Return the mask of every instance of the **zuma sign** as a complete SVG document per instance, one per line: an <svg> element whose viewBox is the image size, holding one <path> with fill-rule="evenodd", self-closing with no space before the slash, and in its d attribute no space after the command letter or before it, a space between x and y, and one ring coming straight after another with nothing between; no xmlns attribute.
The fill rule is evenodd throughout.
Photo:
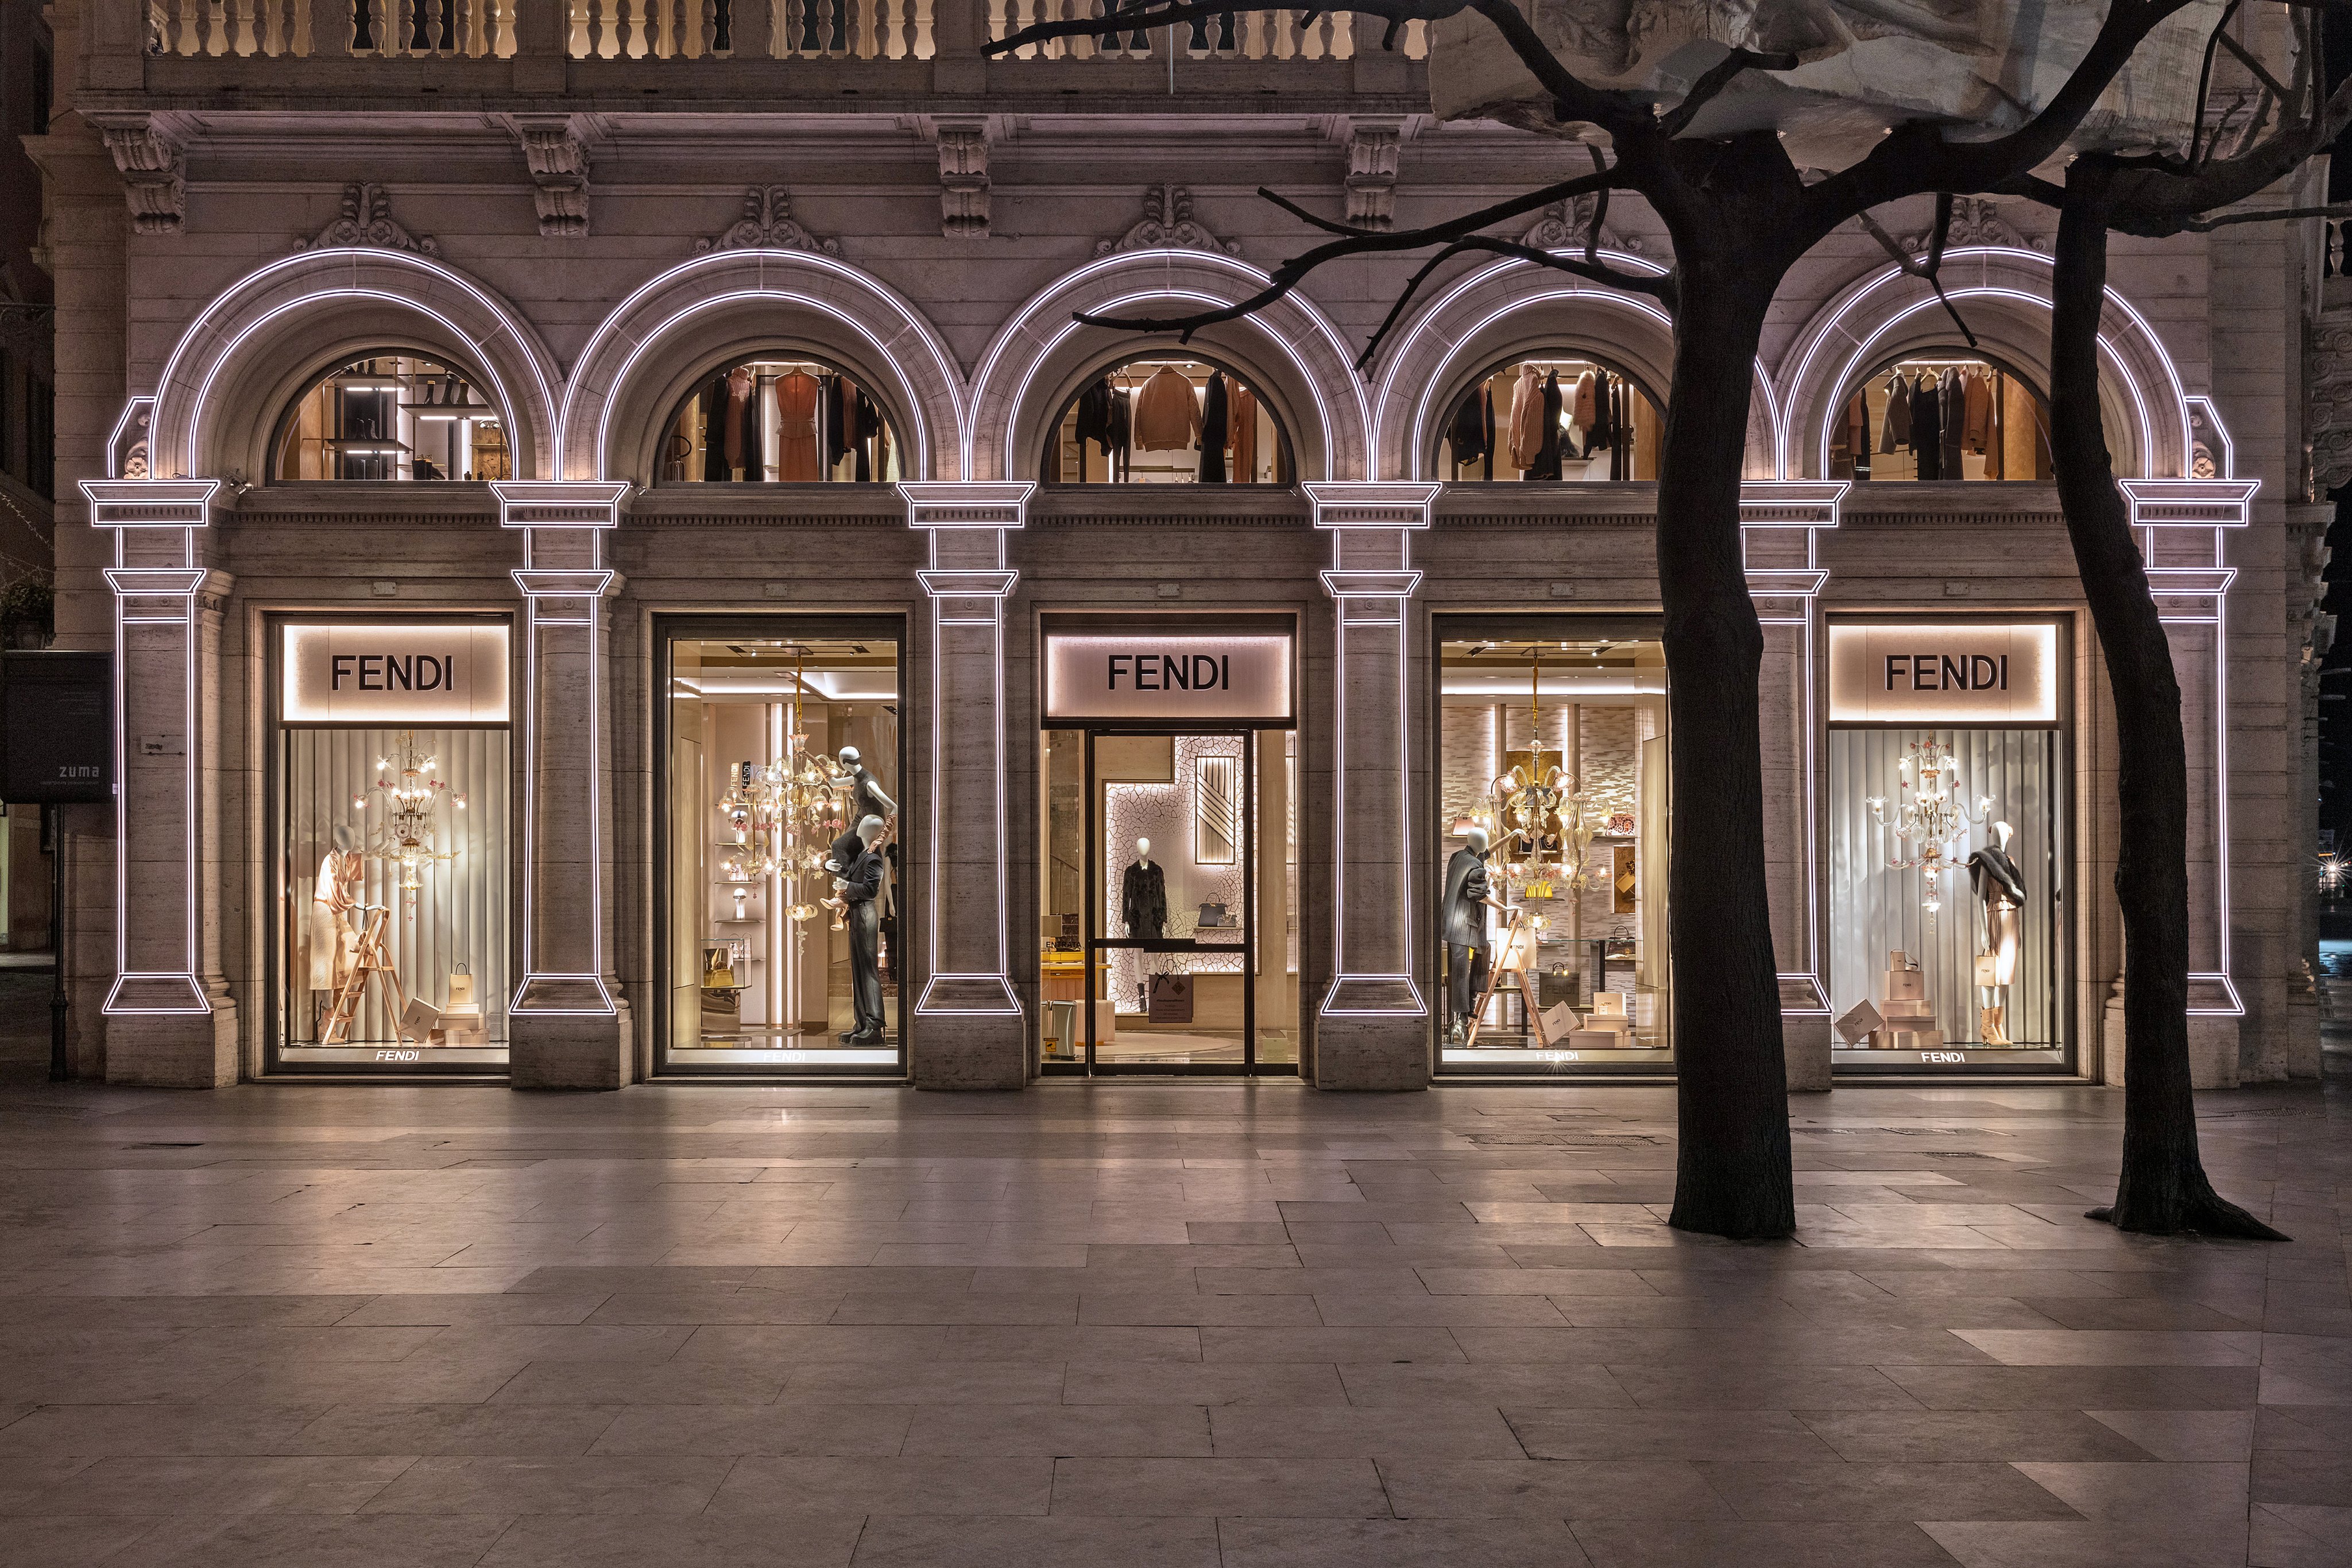
<svg viewBox="0 0 2352 1568"><path fill-rule="evenodd" d="M500 622L389 622L288 624L282 628L281 721L292 725L392 725L437 727L501 725L509 722L509 628Z"/></svg>
<svg viewBox="0 0 2352 1568"><path fill-rule="evenodd" d="M1131 635L1047 633L1045 651L1045 706L1046 721L1206 722L1288 721L1292 712L1291 639L1282 635L1216 635L1140 632Z"/></svg>
<svg viewBox="0 0 2352 1568"><path fill-rule="evenodd" d="M2050 622L2005 624L1956 622L1907 624L1834 623L1829 629L1829 716L1832 722L1917 725L2007 725L2055 723L2058 716L2058 627Z"/></svg>

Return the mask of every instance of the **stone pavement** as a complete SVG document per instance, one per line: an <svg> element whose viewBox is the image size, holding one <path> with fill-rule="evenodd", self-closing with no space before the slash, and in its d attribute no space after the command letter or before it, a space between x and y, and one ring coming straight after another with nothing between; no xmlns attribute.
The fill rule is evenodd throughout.
<svg viewBox="0 0 2352 1568"><path fill-rule="evenodd" d="M2352 1564L2352 1319L2345 1252L2352 1142L2343 1076L2329 1092L2242 1091L2204 1103L2206 1153L2225 1190L2295 1234L2285 1247L2129 1239L2080 1217L2110 1192L2121 1096L2092 1088L1848 1089L1795 1101L1803 1233L1797 1245L1712 1245L1663 1228L1674 1155L1671 1094L1652 1089L1454 1089L1396 1098L1321 1096L1291 1084L1055 1083L1018 1095L954 1097L877 1088L642 1087L606 1096L525 1096L499 1089L250 1086L208 1095L1 1086L0 1564L342 1568L1641 1568L1649 1565Z"/></svg>

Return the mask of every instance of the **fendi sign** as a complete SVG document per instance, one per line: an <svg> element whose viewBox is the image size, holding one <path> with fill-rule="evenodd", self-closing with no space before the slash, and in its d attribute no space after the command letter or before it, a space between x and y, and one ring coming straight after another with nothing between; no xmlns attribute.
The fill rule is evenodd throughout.
<svg viewBox="0 0 2352 1568"><path fill-rule="evenodd" d="M1291 716L1291 642L1283 635L1210 635L1139 632L1133 634L1045 634L1045 716L1048 721L1215 722L1287 720Z"/></svg>
<svg viewBox="0 0 2352 1568"><path fill-rule="evenodd" d="M385 621L341 624L289 624L282 629L282 721L293 725L369 725L436 727L501 725L509 722L509 629L503 623Z"/></svg>
<svg viewBox="0 0 2352 1568"><path fill-rule="evenodd" d="M1909 624L1832 624L1829 630L1830 719L1834 722L1920 725L2050 724L2057 719L2057 626L2048 622L2009 624L1954 622Z"/></svg>

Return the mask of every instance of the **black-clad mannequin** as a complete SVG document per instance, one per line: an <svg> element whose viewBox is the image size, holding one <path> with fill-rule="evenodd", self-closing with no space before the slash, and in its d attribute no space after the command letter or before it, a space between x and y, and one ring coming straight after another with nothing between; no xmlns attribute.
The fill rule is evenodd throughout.
<svg viewBox="0 0 2352 1568"><path fill-rule="evenodd" d="M855 747L843 747L836 755L841 769L850 784L849 821L856 824L869 815L887 821L897 814L898 806L881 789L871 771L863 765L860 753Z"/></svg>
<svg viewBox="0 0 2352 1568"><path fill-rule="evenodd" d="M1227 476L1225 448L1229 434L1229 399L1226 382L1221 371L1211 371L1204 390L1201 433L1197 442L1201 456L1197 481L1203 483L1226 483Z"/></svg>
<svg viewBox="0 0 2352 1568"><path fill-rule="evenodd" d="M1167 907L1164 867L1150 859L1150 840L1138 839L1138 859L1125 869L1121 881L1121 918L1128 938L1157 941L1164 938Z"/></svg>
<svg viewBox="0 0 2352 1568"><path fill-rule="evenodd" d="M884 860L877 847L885 828L879 817L867 816L860 821L854 836L858 847L855 859L835 877L835 889L846 906L852 975L853 1029L837 1038L845 1045L877 1045L885 1042L884 998L879 972L879 914L877 903L884 879Z"/></svg>
<svg viewBox="0 0 2352 1568"><path fill-rule="evenodd" d="M1462 1026L1473 1012L1486 978L1489 958L1486 911L1493 903L1486 862L1488 837L1484 829L1470 828L1465 847L1455 852L1447 864L1442 911L1443 939L1447 946L1449 987L1448 1033Z"/></svg>
<svg viewBox="0 0 2352 1568"><path fill-rule="evenodd" d="M2021 909L2027 893L2021 871L2005 851L2013 831L2006 821L1992 824L1999 841L1980 847L1966 860L1973 892L1981 902L1985 956L1992 961L1991 985L1981 988L1992 999L1980 1005L1979 1039L1987 1045L2004 1046L2013 1043L2005 1033L2005 1006L1999 993L2014 982L2021 940Z"/></svg>

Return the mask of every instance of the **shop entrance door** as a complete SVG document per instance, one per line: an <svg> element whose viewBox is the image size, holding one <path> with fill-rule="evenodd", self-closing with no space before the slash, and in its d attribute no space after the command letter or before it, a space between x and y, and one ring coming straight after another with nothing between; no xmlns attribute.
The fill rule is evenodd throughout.
<svg viewBox="0 0 2352 1568"><path fill-rule="evenodd" d="M1082 804L1054 789L1063 810L1078 803L1084 856L1080 943L1062 942L1046 961L1045 1059L1046 1070L1102 1074L1242 1074L1296 1071L1295 1019L1282 1015L1295 987L1287 957L1288 767L1286 731L1231 730L1122 730L1053 731L1048 753L1080 743L1083 768L1057 769L1056 778L1083 773ZM1260 787L1268 764L1283 771L1272 792ZM1260 871L1271 858L1273 894Z"/></svg>

